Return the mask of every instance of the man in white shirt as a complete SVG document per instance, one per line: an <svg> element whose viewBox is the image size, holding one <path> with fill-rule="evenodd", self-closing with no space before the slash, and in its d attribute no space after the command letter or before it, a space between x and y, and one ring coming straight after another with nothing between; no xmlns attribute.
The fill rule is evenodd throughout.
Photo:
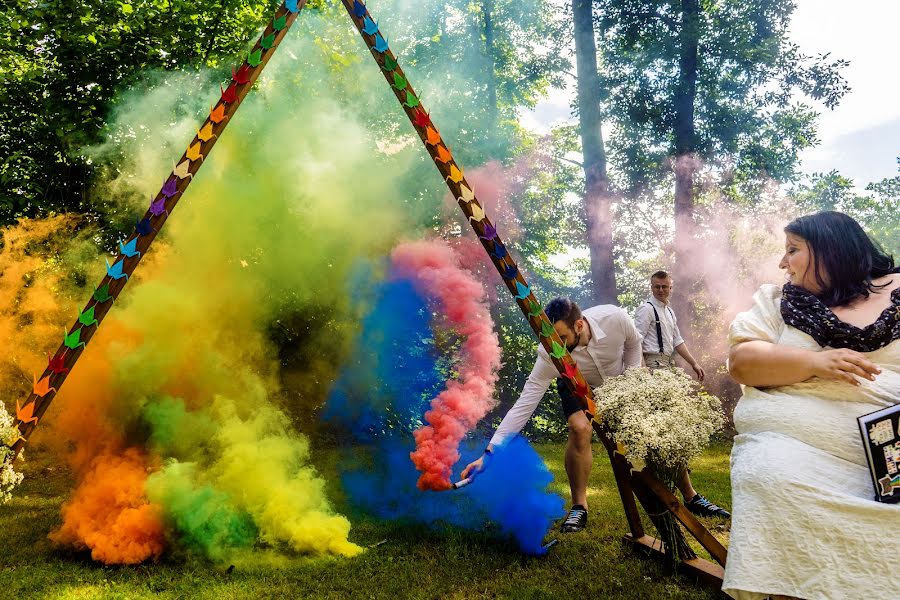
<svg viewBox="0 0 900 600"><path fill-rule="evenodd" d="M602 384L604 377L620 375L625 369L641 366L641 339L632 321L623 309L610 305L599 305L581 311L575 303L566 298L555 298L547 304L545 311L554 328L566 345L587 383L593 388ZM567 420L569 433L565 456L565 466L569 480L573 506L561 528L563 532L581 531L587 523L587 487L592 461L591 441L593 430L578 399L560 378L558 385L564 415ZM518 400L505 416L487 447L483 456L468 465L462 472L463 479L484 467L485 456L520 432L553 381L560 376L544 348L539 345L535 365L525 384Z"/></svg>
<svg viewBox="0 0 900 600"><path fill-rule="evenodd" d="M637 308L635 318L636 328L643 338L642 351L645 365L651 369L671 368L676 366L674 355L676 351L693 369L699 381L704 381L705 372L691 354L680 333L675 315L669 305L669 301L673 288L673 280L667 272L660 270L651 275L650 284L652 295L648 300ZM729 513L708 500L693 488L687 469L676 484L684 497L685 505L692 513L703 516L730 517Z"/></svg>
<svg viewBox="0 0 900 600"><path fill-rule="evenodd" d="M674 356L676 352L691 366L700 381L704 379L705 373L688 349L678 328L676 317L668 303L673 289L673 280L665 271L659 270L651 276L651 297L637 308L635 316L635 324L643 339L642 351L646 367L655 368L676 367Z"/></svg>

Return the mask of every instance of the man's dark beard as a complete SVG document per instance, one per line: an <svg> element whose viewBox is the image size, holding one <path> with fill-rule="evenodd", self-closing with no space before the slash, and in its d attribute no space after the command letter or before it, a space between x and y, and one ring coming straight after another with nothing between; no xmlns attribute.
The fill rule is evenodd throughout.
<svg viewBox="0 0 900 600"><path fill-rule="evenodd" d="M577 340L574 344L570 345L567 344L566 347L569 353L573 352L578 346L578 342Z"/></svg>

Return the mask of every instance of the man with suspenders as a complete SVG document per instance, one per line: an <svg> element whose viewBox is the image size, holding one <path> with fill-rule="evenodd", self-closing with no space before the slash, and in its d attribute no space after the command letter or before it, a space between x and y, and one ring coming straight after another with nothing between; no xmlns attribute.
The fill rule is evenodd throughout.
<svg viewBox="0 0 900 600"><path fill-rule="evenodd" d="M704 381L705 372L689 351L679 331L676 317L668 303L673 287L673 280L666 272L659 270L651 276L651 297L637 308L635 316L635 325L642 338L642 349L644 364L651 369L670 368L676 366L674 356L676 352L691 366L699 381ZM694 490L686 470L678 484L685 500L685 506L694 514L708 516L731 517L728 512L712 503Z"/></svg>

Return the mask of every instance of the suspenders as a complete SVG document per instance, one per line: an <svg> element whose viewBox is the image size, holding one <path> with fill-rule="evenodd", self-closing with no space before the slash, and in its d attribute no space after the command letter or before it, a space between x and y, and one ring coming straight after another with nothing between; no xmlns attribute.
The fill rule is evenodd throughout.
<svg viewBox="0 0 900 600"><path fill-rule="evenodd" d="M654 315L658 345L660 354L664 354L664 348L662 338L662 332L660 319L657 311L655 307L650 301L646 302L651 306ZM668 310L671 311L671 309L667 307Z"/></svg>

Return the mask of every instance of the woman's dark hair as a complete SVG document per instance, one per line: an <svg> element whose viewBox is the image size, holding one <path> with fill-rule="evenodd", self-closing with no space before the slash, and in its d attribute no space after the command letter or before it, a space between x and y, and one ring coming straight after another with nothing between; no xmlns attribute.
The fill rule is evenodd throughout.
<svg viewBox="0 0 900 600"><path fill-rule="evenodd" d="M824 211L795 219L785 227L784 231L800 237L808 243L813 259L815 280L822 291L817 295L827 307L840 306L860 296L867 297L879 287L872 284L873 280L888 274L897 272L893 258L871 239L854 219L843 213L834 211ZM829 281L824 280L826 273Z"/></svg>
<svg viewBox="0 0 900 600"><path fill-rule="evenodd" d="M575 302L567 298L561 297L557 297L548 302L545 308L545 312L550 322L555 324L558 321L564 321L570 328L574 328L575 322L583 317L580 309Z"/></svg>

